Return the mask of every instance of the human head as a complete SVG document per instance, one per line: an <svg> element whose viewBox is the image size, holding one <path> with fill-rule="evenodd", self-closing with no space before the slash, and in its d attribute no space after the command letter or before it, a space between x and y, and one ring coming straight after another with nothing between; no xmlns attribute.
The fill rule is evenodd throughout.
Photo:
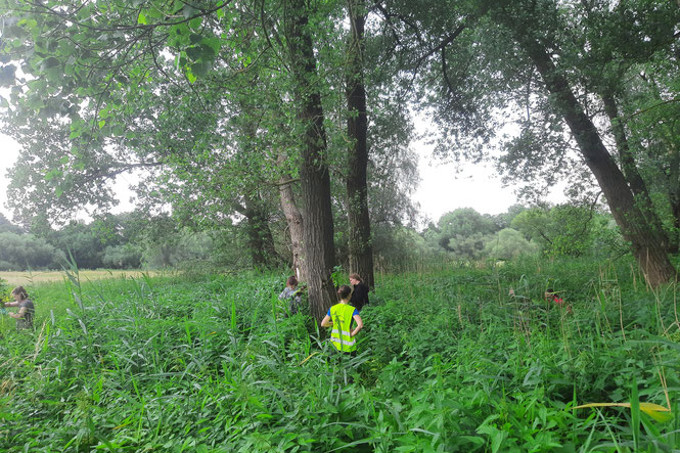
<svg viewBox="0 0 680 453"><path fill-rule="evenodd" d="M26 291L22 286L18 286L13 289L11 294L20 300L24 300L28 299L28 295Z"/></svg>
<svg viewBox="0 0 680 453"><path fill-rule="evenodd" d="M294 275L289 277L288 278L286 284L290 287L295 287L298 285L298 281L296 277Z"/></svg>
<svg viewBox="0 0 680 453"><path fill-rule="evenodd" d="M347 300L349 297L352 291L351 287L347 285L342 285L338 288L337 292L338 296L341 300Z"/></svg>
<svg viewBox="0 0 680 453"><path fill-rule="evenodd" d="M353 273L349 275L349 279L353 286L354 285L355 285L362 282L362 280L359 274L355 273Z"/></svg>
<svg viewBox="0 0 680 453"><path fill-rule="evenodd" d="M552 287L545 290L544 297L546 300L554 298L556 295Z"/></svg>

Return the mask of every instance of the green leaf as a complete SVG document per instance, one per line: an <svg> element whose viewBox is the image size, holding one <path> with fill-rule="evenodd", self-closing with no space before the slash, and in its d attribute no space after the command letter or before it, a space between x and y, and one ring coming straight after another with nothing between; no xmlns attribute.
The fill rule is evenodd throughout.
<svg viewBox="0 0 680 453"><path fill-rule="evenodd" d="M202 17L198 17L193 19L189 22L189 24L190 28L195 29L200 29L202 25L203 21Z"/></svg>
<svg viewBox="0 0 680 453"><path fill-rule="evenodd" d="M104 120L100 120L98 124L100 129L104 127L106 123L106 121Z"/></svg>
<svg viewBox="0 0 680 453"><path fill-rule="evenodd" d="M192 65L191 66L191 72L197 77L202 77L206 75L210 70L212 67L211 63L204 61L199 61Z"/></svg>
<svg viewBox="0 0 680 453"><path fill-rule="evenodd" d="M209 38L205 38L201 40L201 44L205 47L207 47L213 50L214 54L217 55L221 49L222 44L222 40L219 38L215 37L211 37Z"/></svg>
<svg viewBox="0 0 680 453"><path fill-rule="evenodd" d="M196 75L192 72L192 67L188 67L190 68L187 68L186 74L189 81L189 82L193 84L197 79Z"/></svg>
<svg viewBox="0 0 680 453"><path fill-rule="evenodd" d="M138 24L147 25L148 25L148 21L147 18L144 13L140 12L138 16Z"/></svg>

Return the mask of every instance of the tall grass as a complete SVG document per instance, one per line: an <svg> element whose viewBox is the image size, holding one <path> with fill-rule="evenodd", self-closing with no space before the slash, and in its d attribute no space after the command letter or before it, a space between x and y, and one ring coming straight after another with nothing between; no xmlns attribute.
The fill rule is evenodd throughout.
<svg viewBox="0 0 680 453"><path fill-rule="evenodd" d="M295 452L368 451L384 452L663 451L677 447L680 419L677 414L679 330L676 314L674 286L649 292L627 265L602 267L588 262L533 262L488 269L453 268L418 274L380 275L370 305L361 312L366 326L361 334L360 353L356 358L337 357L313 322L303 314L283 318L277 315L274 302L284 283L284 276L249 273L238 276L149 277L81 282L75 269L64 283L31 287L38 311L35 333L14 332L12 320L0 320L0 443L6 452L41 451ZM642 402L671 405L671 420L658 422L639 409ZM571 313L546 304L541 296L548 285L559 291L572 308ZM588 402L629 402L632 408L571 409Z"/></svg>

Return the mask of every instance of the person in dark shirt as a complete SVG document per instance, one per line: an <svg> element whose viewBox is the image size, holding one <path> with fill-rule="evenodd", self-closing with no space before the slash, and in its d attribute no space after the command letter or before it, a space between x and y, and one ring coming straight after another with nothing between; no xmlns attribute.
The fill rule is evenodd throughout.
<svg viewBox="0 0 680 453"><path fill-rule="evenodd" d="M298 288L298 282L297 278L293 275L288 278L286 282L286 286L283 290L278 297L279 301L287 302L288 306L286 308L288 313L293 314L297 314L300 309L302 304L301 293L301 288Z"/></svg>
<svg viewBox="0 0 680 453"><path fill-rule="evenodd" d="M8 312L8 315L16 319L16 326L17 330L24 329L33 329L33 319L35 311L33 302L30 300L26 291L22 286L17 286L11 293L15 300L15 302L4 303L4 307L18 307L19 309L17 313Z"/></svg>
<svg viewBox="0 0 680 453"><path fill-rule="evenodd" d="M369 294L369 287L364 283L359 275L354 273L349 276L350 282L353 288L350 300L350 304L355 307L359 312L363 307L369 303L368 292Z"/></svg>

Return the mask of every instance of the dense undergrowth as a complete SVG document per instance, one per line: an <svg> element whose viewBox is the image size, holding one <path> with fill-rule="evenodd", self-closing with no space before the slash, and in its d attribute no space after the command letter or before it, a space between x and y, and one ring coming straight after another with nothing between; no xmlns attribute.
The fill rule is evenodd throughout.
<svg viewBox="0 0 680 453"><path fill-rule="evenodd" d="M7 452L117 451L218 452L408 452L669 451L680 446L680 419L678 411L680 333L676 310L676 291L673 285L650 292L630 265L599 267L595 262L528 262L484 269L464 267L419 274L379 275L371 304L361 313L367 327L361 334L360 355L350 360L337 357L311 320L302 315L276 319L276 297L284 283L283 275L193 276L106 280L80 284L75 273L63 284L31 287L38 311L36 333L14 332L12 319L0 319L0 447ZM659 421L638 408L642 401L671 407L669 420ZM548 305L541 297L547 286L559 291L571 310ZM631 403L633 407L572 408L594 402Z"/></svg>

